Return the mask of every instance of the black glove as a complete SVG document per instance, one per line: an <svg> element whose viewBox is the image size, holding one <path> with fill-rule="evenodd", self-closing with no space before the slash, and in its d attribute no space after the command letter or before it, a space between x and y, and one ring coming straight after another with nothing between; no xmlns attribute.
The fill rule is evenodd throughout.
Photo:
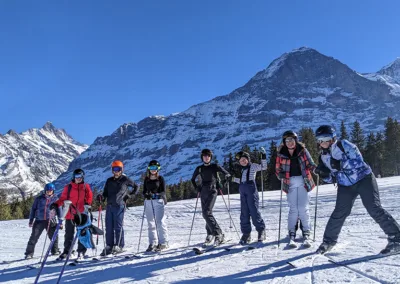
<svg viewBox="0 0 400 284"><path fill-rule="evenodd" d="M103 197L100 193L98 196L97 194L96 200L101 203L103 201Z"/></svg>
<svg viewBox="0 0 400 284"><path fill-rule="evenodd" d="M123 198L123 200L126 204L126 202L129 198L129 195L125 195Z"/></svg>
<svg viewBox="0 0 400 284"><path fill-rule="evenodd" d="M216 183L216 187L218 190L223 188L223 186L221 182L219 181Z"/></svg>
<svg viewBox="0 0 400 284"><path fill-rule="evenodd" d="M279 179L283 179L286 178L286 172L282 171L280 171L278 175L279 177Z"/></svg>
<svg viewBox="0 0 400 284"><path fill-rule="evenodd" d="M340 160L337 160L332 157L331 156L330 162L331 168L339 171L341 169L340 164Z"/></svg>
<svg viewBox="0 0 400 284"><path fill-rule="evenodd" d="M148 192L144 194L144 198L148 200L150 200L152 197L151 193Z"/></svg>
<svg viewBox="0 0 400 284"><path fill-rule="evenodd" d="M321 166L321 163L314 171L314 173L318 175L322 178L328 178L330 175L330 171L327 167L323 166Z"/></svg>
<svg viewBox="0 0 400 284"><path fill-rule="evenodd" d="M197 187L197 192L200 193L202 189L202 186L200 185L198 186Z"/></svg>
<svg viewBox="0 0 400 284"><path fill-rule="evenodd" d="M55 217L49 220L50 224L51 227L55 227L57 224L57 220Z"/></svg>

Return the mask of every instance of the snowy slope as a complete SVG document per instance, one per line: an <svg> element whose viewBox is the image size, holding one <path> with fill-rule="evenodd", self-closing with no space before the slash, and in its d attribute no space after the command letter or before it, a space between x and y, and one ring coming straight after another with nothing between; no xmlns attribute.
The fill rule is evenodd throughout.
<svg viewBox="0 0 400 284"><path fill-rule="evenodd" d="M135 123L125 123L108 136L98 138L85 152L72 162L67 172L59 177L56 185L63 186L69 181L71 173L76 167L83 167L87 173L86 180L94 186L101 187L109 175L111 162L115 159L122 159L126 165L126 173L137 180L145 170L148 162L153 159L159 160L163 168L168 183L175 183L189 178L200 161L199 152L206 147L213 149L219 162L223 162L224 155L238 151L245 143L252 147L267 146L272 139L277 140L283 132L291 128L297 130L303 127L311 127L315 129L321 124L332 123L340 124L343 119L349 127L357 118L366 132L383 129L385 119L389 116L400 119L400 96L396 96L396 88L378 80L372 80L354 71L336 59L326 56L311 48L300 48L284 54L275 60L265 69L259 72L243 86L226 95L193 106L183 112L167 116L152 116ZM394 68L392 63L387 70Z"/></svg>
<svg viewBox="0 0 400 284"><path fill-rule="evenodd" d="M235 248L230 251L218 250L198 256L187 246L189 232L194 210L195 199L169 203L166 208L167 223L169 228L171 249L159 255L143 255L142 259L128 260L121 258L107 259L99 263L85 263L77 267L67 266L62 283L224 283L349 283L400 283L400 255L350 265L351 269L334 265L322 257L304 263L304 267L290 269L285 261L298 259L314 251L320 242L328 219L335 206L336 191L332 184L319 187L317 230L317 242L312 249L299 249L289 250L283 245L277 249L277 241L279 206L279 191L269 192L264 195L265 208L261 210L267 226L268 242L261 248L250 251ZM337 260L356 259L379 252L386 244L385 236L378 226L367 213L358 199L344 226L336 249L328 254ZM27 220L0 222L0 283L32 283L38 270L27 270L24 266L36 260L23 261L5 264L1 261L17 259L23 255L30 232ZM395 219L400 220L399 202L400 198L400 177L379 179L380 191L383 206L392 214ZM125 223L127 250L136 252L138 243L143 207L138 207L127 210ZM229 219L220 195L216 203L214 212L227 237L237 241L234 229L229 229ZM61 268L61 263L47 265L43 272L40 283L54 283ZM198 244L205 239L204 220L197 213L194 227L191 244ZM233 195L231 199L232 214L237 227L239 227L240 204L238 195ZM145 220L140 252L147 248L147 225ZM282 214L282 224L285 229L288 211L285 198ZM40 255L44 236L37 244L36 256ZM315 203L315 190L311 196L312 209ZM283 229L282 237L287 232Z"/></svg>
<svg viewBox="0 0 400 284"><path fill-rule="evenodd" d="M36 193L42 190L45 184L54 180L62 173L66 171L70 162L88 147L72 139L63 129L57 129L48 121L41 129L31 129L19 134L11 130L6 135L0 135L0 190L4 191L10 196L24 194Z"/></svg>

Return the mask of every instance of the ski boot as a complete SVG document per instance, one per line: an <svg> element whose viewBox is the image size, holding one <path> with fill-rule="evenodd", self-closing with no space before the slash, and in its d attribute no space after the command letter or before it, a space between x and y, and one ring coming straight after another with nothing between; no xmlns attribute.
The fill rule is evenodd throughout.
<svg viewBox="0 0 400 284"><path fill-rule="evenodd" d="M208 246L209 245L210 245L214 238L214 236L210 234L208 235L207 236L204 243L203 244L204 247Z"/></svg>
<svg viewBox="0 0 400 284"><path fill-rule="evenodd" d="M309 231L305 231L303 234L303 246L306 248L310 248L312 244L311 238L310 237L310 233Z"/></svg>
<svg viewBox="0 0 400 284"><path fill-rule="evenodd" d="M168 247L169 247L167 243L163 243L165 244L158 244L156 250L157 251L159 252L163 250L168 249Z"/></svg>
<svg viewBox="0 0 400 284"><path fill-rule="evenodd" d="M33 257L33 253L28 253L30 254L25 254L25 259L32 259Z"/></svg>
<svg viewBox="0 0 400 284"><path fill-rule="evenodd" d="M60 255L61 251L57 249L58 250L54 250L54 252L52 249L51 254L52 256L56 256Z"/></svg>
<svg viewBox="0 0 400 284"><path fill-rule="evenodd" d="M330 251L335 245L335 243L328 243L324 241L319 247L316 252L316 253L323 254L324 254Z"/></svg>
<svg viewBox="0 0 400 284"><path fill-rule="evenodd" d="M250 233L248 234L243 234L239 242L239 244L244 245L250 244L251 240L251 235Z"/></svg>
<svg viewBox="0 0 400 284"><path fill-rule="evenodd" d="M214 246L218 246L222 244L223 242L224 244L225 237L224 239L224 234L221 233L221 234L215 236L214 245Z"/></svg>
<svg viewBox="0 0 400 284"><path fill-rule="evenodd" d="M103 257L108 255L112 254L112 250L110 246L106 246L105 250L104 248L101 254L99 255Z"/></svg>
<svg viewBox="0 0 400 284"><path fill-rule="evenodd" d="M146 252L150 252L155 251L156 247L155 245L151 244L150 244L146 250Z"/></svg>
<svg viewBox="0 0 400 284"><path fill-rule="evenodd" d="M124 252L123 248L118 246L114 246L112 250L112 254L117 255L115 254L120 254L120 253Z"/></svg>
<svg viewBox="0 0 400 284"><path fill-rule="evenodd" d="M293 232L289 232L289 240L288 247L291 248L297 248L297 244L295 240L295 233Z"/></svg>
<svg viewBox="0 0 400 284"><path fill-rule="evenodd" d="M266 234L265 230L261 230L263 231L258 231L258 242L262 242L266 240Z"/></svg>
<svg viewBox="0 0 400 284"><path fill-rule="evenodd" d="M398 253L400 252L400 237L393 236L389 236L391 237L388 237L388 243L386 247L379 253L383 254L387 254Z"/></svg>

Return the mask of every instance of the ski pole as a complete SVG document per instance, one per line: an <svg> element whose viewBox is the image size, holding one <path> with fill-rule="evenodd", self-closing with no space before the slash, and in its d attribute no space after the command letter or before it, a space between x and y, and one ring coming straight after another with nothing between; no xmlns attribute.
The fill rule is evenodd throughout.
<svg viewBox="0 0 400 284"><path fill-rule="evenodd" d="M319 175L317 175L317 183L316 194L315 207L314 224L314 233L313 240L315 243L316 231L317 214L318 193L319 187Z"/></svg>
<svg viewBox="0 0 400 284"><path fill-rule="evenodd" d="M231 209L230 204L230 188L229 179L227 183L228 200L228 210L230 213L230 207ZM232 228L232 220L230 217L230 228Z"/></svg>
<svg viewBox="0 0 400 284"><path fill-rule="evenodd" d="M45 241L43 246L42 253L40 259L38 263L41 263L44 252L47 239L47 235L49 231L51 221L50 223L50 218L48 221L47 230L45 236Z"/></svg>
<svg viewBox="0 0 400 284"><path fill-rule="evenodd" d="M195 217L196 212L199 198L200 194L200 192L198 192L195 206L195 210L193 216L192 223L189 236L188 245L188 246L190 245L190 241L193 227L194 223Z"/></svg>
<svg viewBox="0 0 400 284"><path fill-rule="evenodd" d="M280 203L279 217L279 221L278 238L278 249L280 246L280 241L281 221L282 207L282 203L283 187L284 181L282 178L281 182Z"/></svg>
<svg viewBox="0 0 400 284"><path fill-rule="evenodd" d="M98 227L100 227L100 218L101 220L102 207L100 203L98 210L99 210L98 219ZM99 235L97 235L96 240L96 246L98 245L99 241Z"/></svg>
<svg viewBox="0 0 400 284"><path fill-rule="evenodd" d="M120 231L119 239L118 244L118 248L120 247L122 236L124 233L123 229L124 225L124 217L126 209L126 203L125 201L124 206L123 215L121 228Z"/></svg>
<svg viewBox="0 0 400 284"><path fill-rule="evenodd" d="M220 188L220 192L223 200L228 211L229 216L234 227L237 235L240 241L240 236L233 220L230 212L225 201L225 199L222 191Z"/></svg>
<svg viewBox="0 0 400 284"><path fill-rule="evenodd" d="M139 237L138 248L137 253L139 253L140 246L142 233L143 226L145 214L146 204L146 199L144 202L144 206L142 218L141 227Z"/></svg>
<svg viewBox="0 0 400 284"><path fill-rule="evenodd" d="M57 283L58 284L60 283L61 279L65 269L66 265L68 262L71 254L73 250L73 248L78 238L79 231L77 229L77 232L73 240L67 256L64 263L61 271L58 278Z"/></svg>
<svg viewBox="0 0 400 284"><path fill-rule="evenodd" d="M261 180L262 196L262 208L264 208L264 183L263 176L263 172L262 168L261 168ZM261 167L262 167L262 163L261 161Z"/></svg>
<svg viewBox="0 0 400 284"><path fill-rule="evenodd" d="M60 226L61 226L64 219L69 210L69 208L72 203L71 201L67 200L65 200L64 203L64 208L60 218L59 218L57 226L52 238L51 242L50 242L49 246L39 270L35 280L33 284L37 284L40 277L42 271L49 255L52 248L54 244L56 237L57 237Z"/></svg>

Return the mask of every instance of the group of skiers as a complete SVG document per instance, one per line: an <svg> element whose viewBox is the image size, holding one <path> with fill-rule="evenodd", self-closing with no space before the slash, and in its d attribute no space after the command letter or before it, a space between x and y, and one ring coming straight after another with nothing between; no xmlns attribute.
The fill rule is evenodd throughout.
<svg viewBox="0 0 400 284"><path fill-rule="evenodd" d="M296 133L290 130L283 133L276 160L276 174L281 183L281 190L286 193L289 210L287 225L290 247L296 247L295 238L299 220L303 233L303 240L306 247L311 246L310 235L309 193L316 187L311 173L317 174L325 183L337 183L338 188L335 208L326 226L322 243L316 252L323 254L332 249L337 242L340 231L358 195L360 195L364 206L373 219L377 222L388 237L388 244L380 253L389 253L400 250L400 226L380 204L379 191L373 172L365 162L357 146L344 139L337 139L335 129L328 125L322 125L316 131L316 138L321 152L317 166L305 146L299 141ZM234 155L241 170L232 176L221 166L212 162L213 154L210 149L202 149L200 156L202 164L195 169L191 180L201 201L202 215L206 223L206 235L205 246L210 244L219 245L225 241L224 233L213 215L213 209L218 193L222 193L222 186L218 173L224 174L226 179L239 184L240 200L240 226L242 234L240 244L247 244L251 242L251 220L258 233L256 241L263 242L266 238L265 223L259 210L259 197L255 179L257 172L267 170L266 151L261 147L261 165L252 162L249 153L241 151ZM85 171L78 169L73 172L72 181L65 187L59 199L54 193L55 188L52 183L46 185L43 194L35 199L28 222L32 232L25 254L27 258L32 257L35 245L42 231L46 229L50 239L54 233L55 216L60 214L60 207L66 199L73 202L65 219L65 232L64 249L58 258L63 259L70 253L76 226L80 237L80 231L88 227L93 234L102 234L103 232L91 224L91 213L88 209L92 202L93 195L89 185L84 182ZM136 183L123 174L124 166L121 161L114 161L111 166L112 176L106 181L103 192L96 199L101 203L107 201L106 220L106 244L101 256L122 251L125 245L123 226L127 200L137 194L138 188ZM166 196L165 180L160 174L161 165L153 159L147 166L146 176L143 184L144 210L148 223L148 233L149 245L147 251L158 251L168 248L168 232L165 221L164 208L167 203ZM95 247L93 241L84 241L83 237L78 239L78 257L85 255L86 249ZM52 254L59 254L57 239L52 249ZM196 182L199 176L201 182Z"/></svg>

